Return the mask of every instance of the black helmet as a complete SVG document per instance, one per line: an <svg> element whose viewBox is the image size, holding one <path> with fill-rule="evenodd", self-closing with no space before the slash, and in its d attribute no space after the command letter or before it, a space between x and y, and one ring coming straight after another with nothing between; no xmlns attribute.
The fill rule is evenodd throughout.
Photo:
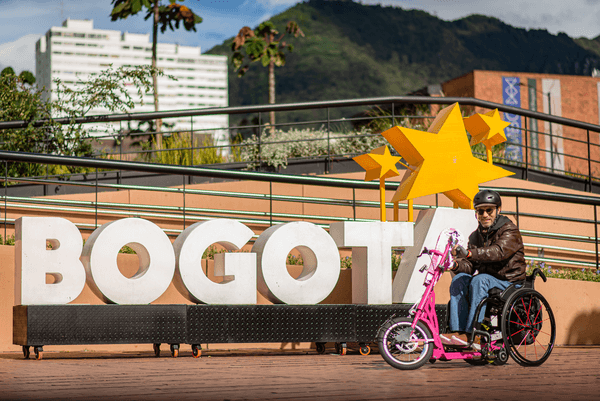
<svg viewBox="0 0 600 401"><path fill-rule="evenodd" d="M473 200L473 206L476 207L482 204L492 204L496 205L496 207L500 208L502 204L500 195L496 191L488 190L479 191L475 196Z"/></svg>

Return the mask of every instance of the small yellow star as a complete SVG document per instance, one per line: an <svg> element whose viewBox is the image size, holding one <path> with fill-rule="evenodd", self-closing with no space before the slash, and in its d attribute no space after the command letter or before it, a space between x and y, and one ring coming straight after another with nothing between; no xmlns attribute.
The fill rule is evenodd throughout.
<svg viewBox="0 0 600 401"><path fill-rule="evenodd" d="M353 158L362 168L366 170L365 181L370 181L374 179L381 179L385 180L387 178L399 175L396 165L402 157L392 156L387 146L384 146L374 149L371 153L358 156Z"/></svg>
<svg viewBox="0 0 600 401"><path fill-rule="evenodd" d="M484 114L480 114L478 113L470 117L464 119L465 127L472 137L470 143L471 146L482 143L488 148L506 141L507 139L503 130L511 124L502 120L497 108Z"/></svg>
<svg viewBox="0 0 600 401"><path fill-rule="evenodd" d="M382 133L387 140L410 165L415 167L414 171L407 170L404 177L393 198L393 202L439 193L443 193L461 208L471 208L473 198L479 189L478 184L514 174L472 156L458 102L441 110L427 132L398 127L394 127Z"/></svg>

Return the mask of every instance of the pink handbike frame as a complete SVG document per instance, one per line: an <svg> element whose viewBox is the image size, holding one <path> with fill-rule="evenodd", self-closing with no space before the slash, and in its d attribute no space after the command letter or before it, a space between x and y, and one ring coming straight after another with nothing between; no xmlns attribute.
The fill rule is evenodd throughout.
<svg viewBox="0 0 600 401"><path fill-rule="evenodd" d="M457 242L458 232L455 230L449 230L449 238L443 253L435 249L429 250L425 248L421 254L427 254L431 256L431 261L427 270L426 277L424 283L425 287L425 291L420 301L411 308L410 314L414 315L412 325L413 330L421 320L431 331L433 338L426 341L433 342L435 346L433 350L432 359L446 360L461 359L472 359L482 357L482 352L474 350L468 350L446 351L440 337L439 325L437 315L435 311L435 295L434 288L444 272L450 268L452 261L450 255L451 250ZM503 347L495 345L493 341L489 347L488 351L495 351ZM424 271L424 265L421 271Z"/></svg>

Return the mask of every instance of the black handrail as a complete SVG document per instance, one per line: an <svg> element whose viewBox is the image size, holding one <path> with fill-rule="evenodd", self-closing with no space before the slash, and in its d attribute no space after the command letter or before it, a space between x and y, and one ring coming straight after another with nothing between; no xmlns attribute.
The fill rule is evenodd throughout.
<svg viewBox="0 0 600 401"><path fill-rule="evenodd" d="M328 101L304 102L283 104L195 109L168 111L101 115L73 118L57 118L52 121L61 124L74 124L140 120L148 120L207 115L238 114L277 111L290 111L320 108L360 106L376 104L447 104L459 103L464 106L472 106L493 109L522 116L592 131L600 133L600 126L557 116L468 97L440 97L418 96L398 96L396 97L386 97ZM0 129L15 129L28 127L31 121L16 121L0 122ZM34 127L44 126L51 120L40 120L32 123Z"/></svg>
<svg viewBox="0 0 600 401"><path fill-rule="evenodd" d="M237 171L203 167L172 165L100 159L19 152L0 151L0 160L19 162L25 162L74 166L104 169L126 170L165 174L172 174L219 178L237 180L247 180L321 186L327 186L345 188L370 189L379 189L379 182L374 181L366 182L360 180L274 173L243 171ZM600 197L583 195L570 194L522 189L493 187L502 196L519 197L544 200L592 205L600 205ZM399 184L398 182L388 183L384 186L390 190L396 190ZM493 189L486 187L479 187L483 189Z"/></svg>

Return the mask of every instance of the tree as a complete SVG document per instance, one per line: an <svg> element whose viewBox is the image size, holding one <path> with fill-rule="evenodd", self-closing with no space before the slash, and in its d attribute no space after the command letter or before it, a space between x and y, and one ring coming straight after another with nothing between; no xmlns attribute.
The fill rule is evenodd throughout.
<svg viewBox="0 0 600 401"><path fill-rule="evenodd" d="M176 0L169 0L170 4L167 6L162 5L160 0L112 0L113 8L111 12L111 20L125 19L131 15L135 15L145 7L147 12L145 19L153 18L152 55L152 65L153 71L157 71L157 46L158 26L161 25L160 29L163 34L167 28L173 31L179 28L181 21L186 30L196 32L195 24L202 23L202 18L185 6L177 3ZM154 101L155 111L159 111L158 90L158 81L155 73L152 77L154 92ZM157 147L160 149L162 145L162 136L157 133ZM157 127L157 132L161 132L162 120L158 120L156 125ZM185 0L178 0L182 2Z"/></svg>
<svg viewBox="0 0 600 401"><path fill-rule="evenodd" d="M72 119L86 115L90 110L100 107L105 108L112 112L127 112L134 107L134 101L127 88L131 86L136 88L141 102L143 95L152 91L151 77L153 73L162 77L162 72L155 71L149 66L140 66L132 68L121 67L115 70L111 67L84 81L80 80L73 88L65 86L59 79L55 79L57 100L53 101L45 101L42 95L45 89L33 87L25 83L21 77L13 74L0 74L0 121L14 121L21 120L30 122L24 129L10 129L0 130L0 149L5 150L73 156L90 156L92 152L90 138L83 125L73 123L62 125L55 121L54 117L68 117ZM44 166L38 164L12 163L9 166L9 175L15 177L38 175L46 173ZM51 173L71 172L80 171L76 168L71 168L67 171L61 171L53 166ZM44 126L38 127L34 126L34 121L45 120Z"/></svg>
<svg viewBox="0 0 600 401"><path fill-rule="evenodd" d="M242 28L234 39L232 45L232 62L234 69L238 71L238 77L242 77L249 68L251 63L260 61L264 68L268 66L268 84L269 94L268 98L269 104L275 104L275 79L274 66L280 67L285 65L286 57L284 52L287 48L288 52L293 52L293 45L287 43L282 40L286 34L292 35L297 38L299 36L305 36L297 23L293 21L289 21L286 27L286 32L278 37L279 33L272 22L267 21L260 24L254 31L247 26ZM275 127L275 112L270 112L270 121L271 127Z"/></svg>
<svg viewBox="0 0 600 401"><path fill-rule="evenodd" d="M16 75L13 68L9 66L9 67L4 68L0 74L2 77L11 75L13 76Z"/></svg>
<svg viewBox="0 0 600 401"><path fill-rule="evenodd" d="M36 81L36 79L34 75L30 71L24 70L19 74L19 76L20 80L25 83L31 85L33 85Z"/></svg>

